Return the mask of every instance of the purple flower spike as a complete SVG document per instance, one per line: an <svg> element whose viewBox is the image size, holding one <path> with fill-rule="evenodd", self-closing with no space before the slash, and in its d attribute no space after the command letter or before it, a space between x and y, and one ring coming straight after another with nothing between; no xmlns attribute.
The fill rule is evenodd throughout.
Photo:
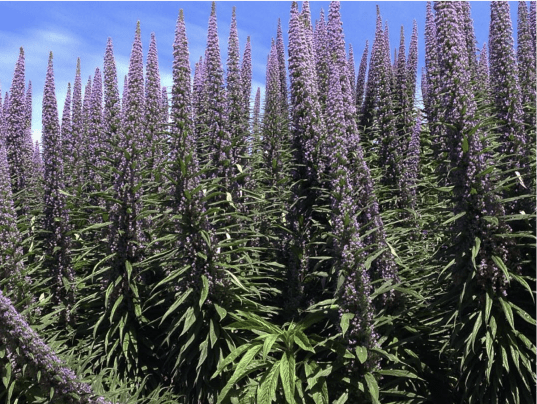
<svg viewBox="0 0 537 404"><path fill-rule="evenodd" d="M527 131L535 128L536 122L535 110L536 98L536 47L535 40L531 31L530 24L527 13L526 3L523 1L519 1L518 6L517 52L518 73L518 77L521 93L521 101L524 111L524 122L527 127ZM529 139L532 145L535 143L535 139ZM533 24L535 24L535 16L533 14ZM535 9L532 11L535 14Z"/></svg>
<svg viewBox="0 0 537 404"><path fill-rule="evenodd" d="M112 404L101 397L96 396L89 385L80 381L72 370L66 367L53 350L46 344L17 311L9 299L0 291L0 341L7 346L8 352L18 366L23 367L30 373L29 377L37 377L41 375L40 388L54 388L54 400L74 404L75 400L69 395L73 393L81 397L75 402L83 404Z"/></svg>
<svg viewBox="0 0 537 404"><path fill-rule="evenodd" d="M42 116L43 128L42 132L43 144L44 178L44 206L43 210L44 218L43 226L46 233L44 244L46 255L44 266L52 275L52 282L53 300L55 304L61 303L66 306L62 315L64 321L68 322L72 320L70 311L75 299L75 286L74 271L71 264L70 253L70 240L67 235L69 219L69 214L66 207L65 194L61 193L64 188L64 177L60 129L55 92L52 51L49 57L47 74L43 96Z"/></svg>
<svg viewBox="0 0 537 404"><path fill-rule="evenodd" d="M363 107L365 88L366 77L367 65L367 60L369 49L369 41L366 41L366 45L362 56L359 68L356 84L356 110L361 114Z"/></svg>
<svg viewBox="0 0 537 404"><path fill-rule="evenodd" d="M20 53L16 64L9 96L9 102L5 102L4 108L8 108L4 118L6 126L5 138L6 140L6 152L9 165L12 190L14 195L26 188L27 176L27 160L25 153L27 150L25 137L27 125L26 99L25 80L25 57L23 48L20 48ZM26 208L23 201L14 200L15 204L18 210L19 215L26 213Z"/></svg>

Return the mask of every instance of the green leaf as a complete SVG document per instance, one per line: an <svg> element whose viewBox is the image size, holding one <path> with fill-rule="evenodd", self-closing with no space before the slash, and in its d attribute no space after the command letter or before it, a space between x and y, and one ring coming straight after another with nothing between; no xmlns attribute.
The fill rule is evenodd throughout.
<svg viewBox="0 0 537 404"><path fill-rule="evenodd" d="M377 371L378 374L389 376L408 378L417 379L423 380L415 374L409 371L401 369L382 369Z"/></svg>
<svg viewBox="0 0 537 404"><path fill-rule="evenodd" d="M309 340L305 334L300 330L296 329L294 333L294 341L298 346L304 350L309 351L313 353L315 353L315 352Z"/></svg>
<svg viewBox="0 0 537 404"><path fill-rule="evenodd" d="M264 373L257 391L257 404L270 404L276 397L276 389L279 376L280 361L273 363L269 371Z"/></svg>
<svg viewBox="0 0 537 404"><path fill-rule="evenodd" d="M367 349L366 347L358 346L357 346L355 350L356 351L356 355L361 364L365 363L366 359L367 361L368 354Z"/></svg>
<svg viewBox="0 0 537 404"><path fill-rule="evenodd" d="M217 304L214 304L214 306L217 312L220 317L220 320L222 320L226 317L227 313L226 309L223 308Z"/></svg>
<svg viewBox="0 0 537 404"><path fill-rule="evenodd" d="M460 213L454 216L453 216L447 220L442 223L442 225L445 225L457 220L467 214L465 213L467 212L460 212Z"/></svg>
<svg viewBox="0 0 537 404"><path fill-rule="evenodd" d="M252 345L253 344L243 344L245 345L241 345L233 350L218 366L217 370L215 372L211 377L211 379L212 379L219 375L226 366L230 364L239 356L244 352L248 350Z"/></svg>
<svg viewBox="0 0 537 404"><path fill-rule="evenodd" d="M475 237L475 242L471 252L471 257L474 268L476 268L475 258L476 258L479 252L480 248L481 240L477 237Z"/></svg>
<svg viewBox="0 0 537 404"><path fill-rule="evenodd" d="M202 282L203 284L199 302L199 307L201 308L203 305L208 295L209 291L209 283L207 278L205 275L201 275Z"/></svg>
<svg viewBox="0 0 537 404"><path fill-rule="evenodd" d="M507 320L513 330L515 329L514 322L514 318L513 313L509 304L504 299L500 297L499 300L506 317Z"/></svg>
<svg viewBox="0 0 537 404"><path fill-rule="evenodd" d="M210 321L210 327L209 334L211 346L212 349L218 340L215 330L216 327L214 318L211 318Z"/></svg>
<svg viewBox="0 0 537 404"><path fill-rule="evenodd" d="M354 318L354 313L344 313L341 318L340 327L341 325L342 332L342 336L344 336L349 326L350 320Z"/></svg>
<svg viewBox="0 0 537 404"><path fill-rule="evenodd" d="M492 305L492 300L488 291L487 292L485 296L485 323L489 324L488 323L490 317Z"/></svg>
<svg viewBox="0 0 537 404"><path fill-rule="evenodd" d="M282 382L285 397L287 403L291 404L295 403L294 398L294 378L295 374L294 363L294 358L291 353L285 352L282 356L280 363L280 375Z"/></svg>
<svg viewBox="0 0 537 404"><path fill-rule="evenodd" d="M266 360L268 354L272 348L273 345L278 338L280 334L269 334L265 339L263 346L263 360Z"/></svg>
<svg viewBox="0 0 537 404"><path fill-rule="evenodd" d="M128 260L126 261L125 262L125 266L127 273L127 278L128 282L130 282L133 269L131 264Z"/></svg>
<svg viewBox="0 0 537 404"><path fill-rule="evenodd" d="M183 293L181 297L181 298L175 301L166 312L162 318L159 325L172 313L185 301L192 292L194 290L190 289Z"/></svg>
<svg viewBox="0 0 537 404"><path fill-rule="evenodd" d="M374 376L370 373L367 373L364 375L366 383L368 387L368 391L374 404L380 404L379 397L379 388L376 380Z"/></svg>
<svg viewBox="0 0 537 404"><path fill-rule="evenodd" d="M110 316L110 323L111 323L115 322L113 320L114 314L117 308L118 308L122 301L124 297L123 295L120 295L114 304L114 305L111 311Z"/></svg>
<svg viewBox="0 0 537 404"><path fill-rule="evenodd" d="M235 386L238 381L248 374L251 370L249 368L250 364L253 359L261 349L263 347L260 345L255 345L254 347L250 346L250 348L244 355L237 365L236 369L226 385L222 390L218 396L217 404L221 403L226 397L232 387Z"/></svg>
<svg viewBox="0 0 537 404"><path fill-rule="evenodd" d="M471 345L473 351L474 349L475 341L477 337L479 332L479 328L481 327L482 323L482 312L480 312L477 317L476 321L474 324L474 325L471 337Z"/></svg>

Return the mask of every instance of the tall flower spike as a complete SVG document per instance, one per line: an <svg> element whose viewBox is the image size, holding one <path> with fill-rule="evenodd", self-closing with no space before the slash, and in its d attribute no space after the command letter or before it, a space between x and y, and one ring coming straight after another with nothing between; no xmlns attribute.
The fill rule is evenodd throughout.
<svg viewBox="0 0 537 404"><path fill-rule="evenodd" d="M285 53L285 48L283 40L283 35L281 27L281 21L282 20L278 19L278 23L276 40L276 44L278 57L280 76L280 84L281 88L282 100L282 113L286 116L288 116L289 112L288 98L287 83L287 71L285 61L286 60Z"/></svg>
<svg viewBox="0 0 537 404"><path fill-rule="evenodd" d="M329 93L327 99L327 109L326 113L328 158L330 169L330 199L332 216L330 233L334 235L333 248L334 265L340 277L344 277L344 282L339 289L335 291L340 307L340 317L347 313L354 314L346 334L346 342L351 349L358 345L371 347L375 345L377 337L373 327L373 309L370 296L371 286L369 275L364 265L365 259L363 246L360 237L360 226L357 220L359 206L355 203L354 174L351 168L352 164L348 158L351 139L348 135L345 120L345 108L341 86L341 75L338 64L332 63L330 72Z"/></svg>
<svg viewBox="0 0 537 404"><path fill-rule="evenodd" d="M413 26L413 30L410 43L408 58L406 63L407 77L407 85L406 85L408 93L409 106L411 109L414 107L416 90L417 75L418 63L418 32L417 23L414 19Z"/></svg>
<svg viewBox="0 0 537 404"><path fill-rule="evenodd" d="M113 49L112 39L108 38L104 57L103 74L103 145L106 149L106 154L112 161L114 167L119 158L118 153L123 151L116 150L113 146L118 144L121 122L121 102L119 94L117 73ZM107 186L111 185L111 179L107 178Z"/></svg>
<svg viewBox="0 0 537 404"><path fill-rule="evenodd" d="M67 234L69 217L66 205L66 199L65 194L61 192L64 188L64 178L62 152L59 121L55 91L52 51L49 57L48 67L43 97L42 115L43 127L42 133L43 145L44 177L44 221L43 226L46 233L46 238L44 242L46 257L43 265L52 276L52 282L53 300L55 304L63 303L66 307L63 316L64 321L68 322L72 320L70 311L74 302L75 279L70 257L70 240ZM64 285L65 279L70 286Z"/></svg>
<svg viewBox="0 0 537 404"><path fill-rule="evenodd" d="M367 60L369 48L369 41L366 41L366 45L362 56L359 68L356 84L356 109L359 114L361 114L363 104L364 100L363 101L365 90L365 86L367 66ZM359 121L361 119L359 115L358 120Z"/></svg>
<svg viewBox="0 0 537 404"><path fill-rule="evenodd" d="M82 160L84 134L82 90L80 62L80 58L77 59L76 73L73 88L71 115L72 129L68 137L67 136L62 139L63 144L66 179L66 186L69 188L79 185L79 180L82 176L81 169L83 158Z"/></svg>
<svg viewBox="0 0 537 404"><path fill-rule="evenodd" d="M353 48L352 44L349 44L349 52L347 64L348 68L349 76L349 81L351 86L351 90L352 98L356 100L356 81L355 62Z"/></svg>
<svg viewBox="0 0 537 404"><path fill-rule="evenodd" d="M395 63L396 63L396 67L394 95L394 106L396 109L396 125L397 135L400 142L405 137L407 130L411 125L411 118L412 108L409 108L409 103L407 87L406 51L405 46L404 29L401 25L400 42L398 57Z"/></svg>
<svg viewBox="0 0 537 404"><path fill-rule="evenodd" d="M161 119L161 124L164 125L162 129L164 131L168 131L168 127L166 125L168 124L169 116L169 102L168 98L167 87L163 86L161 90L161 96L160 100L161 114L162 114Z"/></svg>
<svg viewBox="0 0 537 404"><path fill-rule="evenodd" d="M537 2L535 1L530 1L529 14L530 14L529 18L530 24L530 29L533 39L533 41L534 45L537 39L536 36L537 23L536 21L537 15L537 8L536 6Z"/></svg>
<svg viewBox="0 0 537 404"><path fill-rule="evenodd" d="M20 281L23 269L23 251L21 245L21 237L17 227L17 216L14 207L9 168L6 151L5 142L0 138L0 241L0 279L6 280L8 284L7 288L10 292L14 291L17 281ZM17 300L22 297L17 295Z"/></svg>
<svg viewBox="0 0 537 404"><path fill-rule="evenodd" d="M192 191L200 181L196 175L198 171L198 159L193 118L190 70L188 42L183 10L180 9L175 31L175 40L173 46L173 83L171 101L171 112L170 116L171 122L170 134L171 140L171 171L176 176L173 194L175 202L174 207L178 213L186 210L188 200L185 198L184 191ZM184 176L181 168L181 163L185 164Z"/></svg>
<svg viewBox="0 0 537 404"><path fill-rule="evenodd" d="M319 101L324 113L326 107L329 82L329 71L330 57L328 39L328 34L325 19L324 10L321 8L319 20L316 21L314 35L315 58L315 62L318 90L319 88Z"/></svg>
<svg viewBox="0 0 537 404"><path fill-rule="evenodd" d="M266 73L265 102L262 129L263 138L262 145L262 151L263 167L270 173L270 177L273 181L271 185L275 185L278 179L284 174L281 151L284 143L287 141L283 127L286 123L285 117L282 117L281 104L281 97L279 63L276 45L273 43L268 59Z"/></svg>
<svg viewBox="0 0 537 404"><path fill-rule="evenodd" d="M518 70L515 57L509 6L509 2L491 2L491 18L489 38L489 68L491 88L495 104L497 117L507 123L500 129L502 133L500 139L500 152L509 154L520 148L521 153L526 143L520 132L520 127L522 116L522 110L520 100L520 91L517 74ZM510 138L515 139L514 143Z"/></svg>
<svg viewBox="0 0 537 404"><path fill-rule="evenodd" d="M143 56L140 27L139 20L136 26L135 36L131 52L125 98L123 104L121 131L118 147L126 152L120 154L117 169L114 180L114 198L116 202L112 205L110 218L111 222L109 238L109 250L115 254L111 264L112 268L110 275L111 282L121 275L126 281L125 262L136 263L142 255L145 241L138 216L142 208L140 184L142 180L141 175L143 161L142 150L145 126ZM115 289L112 297L117 298L122 291Z"/></svg>
<svg viewBox="0 0 537 404"><path fill-rule="evenodd" d="M215 2L213 2L209 22L205 64L204 96L206 101L204 106L205 110L204 118L207 131L203 143L205 148L204 152L208 157L212 168L208 175L213 178L218 177L223 178L222 185L225 189L231 190L231 187L235 188L235 160L232 137L228 127L229 122L227 114L228 109L224 82L224 74L221 62Z"/></svg>
<svg viewBox="0 0 537 404"><path fill-rule="evenodd" d="M88 126L87 130L88 142L90 153L90 166L88 170L90 183L89 188L97 190L102 186L102 178L101 173L103 165L102 157L106 149L103 131L103 113L102 104L103 100L102 79L100 69L96 68L92 85Z"/></svg>
<svg viewBox="0 0 537 404"><path fill-rule="evenodd" d="M233 161L238 162L244 165L243 157L246 152L247 122L245 119L244 107L245 107L240 65L240 51L236 18L236 10L233 6L228 46L227 59L226 84L227 109L228 125L232 141L233 157Z"/></svg>
<svg viewBox="0 0 537 404"><path fill-rule="evenodd" d="M403 166L400 189L401 189L401 200L400 207L404 209L416 209L416 188L419 171L420 151L420 142L421 120L419 114L413 129L405 156L405 160L402 162Z"/></svg>
<svg viewBox="0 0 537 404"><path fill-rule="evenodd" d="M526 126L526 131L530 132L532 128L535 129L536 121L535 115L536 93L536 45L529 24L526 5L525 1L518 1L517 46L518 77L521 93L521 101L524 111L524 122ZM535 144L535 139L529 139L531 144Z"/></svg>
<svg viewBox="0 0 537 404"><path fill-rule="evenodd" d="M471 80L475 82L477 75L477 58L476 54L477 48L477 41L475 36L473 19L471 17L471 9L469 1L461 1L461 17L463 34L465 39L466 45L466 50L468 58L468 65L470 70Z"/></svg>
<svg viewBox="0 0 537 404"><path fill-rule="evenodd" d="M27 371L30 377L41 377L40 384L45 392L47 387L52 387L54 401L69 402L75 394L78 398L77 402L81 404L112 404L102 398L95 395L90 386L80 381L72 370L66 367L52 349L46 344L17 311L9 298L7 298L0 289L0 341L7 346L8 352L13 353L16 364Z"/></svg>
<svg viewBox="0 0 537 404"><path fill-rule="evenodd" d="M62 118L60 132L62 143L62 149L64 149L64 157L65 155L65 144L66 140L71 138L72 125L71 118L71 83L68 83L67 92L66 96L63 110L62 114Z"/></svg>
<svg viewBox="0 0 537 404"><path fill-rule="evenodd" d="M261 98L261 91L259 87L257 89L255 98L254 103L253 115L252 126L252 130L254 135L254 139L260 132L260 122L261 118L260 114Z"/></svg>
<svg viewBox="0 0 537 404"><path fill-rule="evenodd" d="M250 102L252 87L252 60L251 41L250 36L248 36L243 56L241 68L241 74L243 98L244 106L243 105L244 123L245 121L244 133L248 132L250 119Z"/></svg>
<svg viewBox="0 0 537 404"><path fill-rule="evenodd" d="M7 108L7 115L5 115L6 129L6 149L9 166L13 195L26 188L26 180L27 174L26 170L25 145L25 133L27 117L26 112L25 69L25 60L23 47L21 47L18 59L16 64L9 97L9 103L6 102ZM20 214L24 214L26 211L21 201L16 200L15 205Z"/></svg>
<svg viewBox="0 0 537 404"><path fill-rule="evenodd" d="M426 85L427 93L423 95L425 112L428 122L438 122L439 118L438 111L439 113L438 105L440 105L440 95L439 90L441 83L441 79L439 76L437 41L437 30L432 6L430 1L428 1L426 7L425 44ZM440 155L447 151L446 138L440 125L433 125L429 127L433 141L433 156L439 160L443 160ZM445 168L444 165L440 165L439 170L441 171Z"/></svg>
<svg viewBox="0 0 537 404"><path fill-rule="evenodd" d="M143 148L145 151L146 166L150 171L153 179L155 175L154 170L158 170L158 167L164 159L164 156L168 153L165 149L165 139L162 135L162 128L161 124L162 118L161 91L161 85L158 59L157 44L155 34L151 32L151 38L146 65L145 96L145 127L143 143Z"/></svg>

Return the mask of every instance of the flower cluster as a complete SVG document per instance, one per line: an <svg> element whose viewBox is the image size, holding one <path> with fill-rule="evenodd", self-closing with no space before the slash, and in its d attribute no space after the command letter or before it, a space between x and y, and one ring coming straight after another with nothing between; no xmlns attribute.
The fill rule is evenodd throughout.
<svg viewBox="0 0 537 404"><path fill-rule="evenodd" d="M90 386L80 381L72 370L66 367L52 349L45 343L16 310L9 299L0 291L0 341L6 344L11 355L19 366L31 365L25 368L37 377L41 377L40 383L54 388L54 396L63 398L71 403L104 404L110 404L101 397L95 396Z"/></svg>

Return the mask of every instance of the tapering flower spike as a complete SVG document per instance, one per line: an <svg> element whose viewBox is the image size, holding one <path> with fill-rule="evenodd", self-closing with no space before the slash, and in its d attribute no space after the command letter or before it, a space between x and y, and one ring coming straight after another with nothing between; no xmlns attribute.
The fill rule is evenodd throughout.
<svg viewBox="0 0 537 404"><path fill-rule="evenodd" d="M66 367L53 350L46 344L17 311L9 298L8 299L0 289L0 342L6 345L9 352L19 367L26 369L29 377L41 378L39 384L48 394L47 386L54 394L53 399L67 402L71 402L73 393L78 396L77 402L81 404L112 404L95 394L89 385L80 381L72 370Z"/></svg>
<svg viewBox="0 0 537 404"><path fill-rule="evenodd" d="M61 138L55 90L53 66L53 57L51 52L49 58L46 80L43 96L42 117L43 127L42 131L44 171L44 221L43 225L46 236L44 244L46 257L43 265L52 276L52 282L53 300L55 304L63 303L66 307L62 318L68 322L72 320L70 311L74 303L75 279L70 256L70 240L67 234L69 219L69 214L66 207L66 198L64 192L64 179ZM69 286L64 284L66 279Z"/></svg>
<svg viewBox="0 0 537 404"><path fill-rule="evenodd" d="M524 112L524 122L526 126L526 131L530 132L532 128L535 129L536 121L535 109L536 99L536 45L531 30L525 1L518 1L517 46L518 77L521 93L521 101ZM531 144L535 143L535 139L528 139Z"/></svg>
<svg viewBox="0 0 537 404"><path fill-rule="evenodd" d="M102 177L100 171L104 164L102 160L103 153L106 151L105 140L103 130L103 89L101 72L99 68L96 68L92 85L88 121L87 133L89 150L90 150L89 161L90 165L88 171L88 179L90 180L89 189L99 189L102 185Z"/></svg>
<svg viewBox="0 0 537 404"><path fill-rule="evenodd" d="M262 146L262 151L263 167L270 173L270 177L273 181L272 185L276 184L278 180L284 173L281 151L288 140L285 136L286 117L282 116L281 104L282 106L281 96L279 64L277 47L273 43L268 59L266 73L265 101L262 128L263 139Z"/></svg>
<svg viewBox="0 0 537 404"><path fill-rule="evenodd" d="M151 32L151 38L146 65L145 94L145 122L144 139L142 139L147 168L151 171L152 178L154 178L154 171L164 159L166 154L165 145L165 139L162 135L163 129L162 125L161 84L158 60L157 44L155 34Z"/></svg>
<svg viewBox="0 0 537 404"><path fill-rule="evenodd" d="M281 21L282 20L278 19L278 23L276 41L276 45L277 49L279 66L280 76L280 84L281 88L282 100L282 113L286 116L288 116L289 112L288 98L287 83L287 71L285 61L286 60L285 53L285 48L283 40L283 35L281 27Z"/></svg>
<svg viewBox="0 0 537 404"><path fill-rule="evenodd" d="M356 79L355 64L354 53L352 44L350 44L349 47L349 51L347 64L348 68L349 76L349 80L351 87L351 92L353 99L356 99Z"/></svg>
<svg viewBox="0 0 537 404"><path fill-rule="evenodd" d="M335 292L340 306L340 318L348 313L354 315L350 322L348 331L345 336L349 349L359 346L373 347L376 342L377 336L373 328L373 308L371 300L371 283L369 274L364 265L365 260L364 247L360 238L360 226L357 220L360 207L356 202L352 168L352 163L349 159L349 148L351 140L348 135L348 129L345 123L345 107L341 84L341 75L338 64L334 63L331 66L326 118L327 130L327 142L330 172L330 196L332 216L330 233L334 235L333 248L334 267L345 280Z"/></svg>
<svg viewBox="0 0 537 404"><path fill-rule="evenodd" d="M536 20L537 16L537 8L536 6L537 2L535 1L530 1L529 13L530 31L532 35L534 45L537 40L536 35L537 24Z"/></svg>
<svg viewBox="0 0 537 404"><path fill-rule="evenodd" d="M168 96L167 87L163 86L161 90L161 96L160 100L161 114L162 114L161 119L161 124L163 125L162 130L164 131L168 131L168 127L166 125L168 124L169 116L169 103Z"/></svg>
<svg viewBox="0 0 537 404"><path fill-rule="evenodd" d="M12 189L14 195L26 187L27 176L25 152L25 130L27 126L26 101L25 78L25 57L23 48L21 47L18 59L16 64L11 87L9 94L9 103L6 102L7 108L7 114L5 114L6 134L5 132L7 157L9 165ZM16 200L15 203L20 215L26 212L25 207L21 206L22 202Z"/></svg>
<svg viewBox="0 0 537 404"><path fill-rule="evenodd" d="M314 35L315 59L315 63L317 82L319 93L319 101L322 108L325 112L327 99L329 82L329 73L330 55L328 39L328 35L325 18L324 11L325 10L321 9L319 20L316 21Z"/></svg>
<svg viewBox="0 0 537 404"><path fill-rule="evenodd" d="M249 128L250 112L250 102L252 87L252 60L251 39L248 35L241 66L241 74L242 88L244 107L243 105L243 110L245 126L244 131L247 132Z"/></svg>
<svg viewBox="0 0 537 404"><path fill-rule="evenodd" d="M244 163L242 160L246 152L247 123L244 111L245 104L244 101L244 93L242 85L240 62L240 51L236 18L236 9L233 7L228 45L226 77L226 89L227 109L228 125L231 138L232 139L233 161Z"/></svg>
<svg viewBox="0 0 537 404"><path fill-rule="evenodd" d="M73 86L71 113L71 131L62 138L64 154L64 166L66 177L66 187L69 188L79 185L79 181L82 176L83 150L84 130L83 111L82 90L80 60L78 57L77 62L75 78Z"/></svg>
<svg viewBox="0 0 537 404"><path fill-rule="evenodd" d="M188 201L184 194L185 190L189 192L195 188L199 182L197 175L199 167L197 152L195 132L193 117L190 69L188 43L183 11L180 9L175 31L175 40L173 46L173 84L171 96L171 107L170 114L171 126L170 130L171 142L171 169L175 176L173 195L175 200L174 209L178 212L185 211ZM181 163L185 164L184 175L181 169Z"/></svg>
<svg viewBox="0 0 537 404"><path fill-rule="evenodd" d="M10 292L14 290L16 283L21 279L23 268L23 251L21 245L21 237L17 227L17 215L14 208L9 167L7 158L7 154L4 140L0 139L0 241L0 279L6 280L8 284L7 288ZM17 298L23 297L19 295Z"/></svg>
<svg viewBox="0 0 537 404"><path fill-rule="evenodd" d="M356 109L360 115L361 113L364 100L365 87L367 66L367 60L369 48L369 41L366 41L366 45L362 56L359 68L356 84Z"/></svg>
<svg viewBox="0 0 537 404"><path fill-rule="evenodd" d="M470 70L471 80L475 82L477 75L477 54L476 56L477 48L477 41L475 36L473 19L471 17L471 9L469 1L463 1L459 4L461 5L460 12L460 16L462 23L462 29L466 44L466 49L468 60L468 65Z"/></svg>
<svg viewBox="0 0 537 404"><path fill-rule="evenodd" d="M254 99L253 119L252 124L254 137L259 133L260 129L260 125L261 115L260 111L261 101L261 91L259 87L258 87L256 92L255 101Z"/></svg>
<svg viewBox="0 0 537 404"><path fill-rule="evenodd" d="M415 102L416 86L417 79L418 61L418 30L417 23L414 19L413 26L413 30L410 43L409 52L406 64L407 76L407 83L406 88L407 88L409 104L410 108L413 108Z"/></svg>
<svg viewBox="0 0 537 404"><path fill-rule="evenodd" d="M518 68L515 56L513 33L510 15L510 7L508 2L491 2L491 17L489 35L489 62L490 84L497 118L505 123L499 128L500 136L500 142L499 153L504 154L526 154L529 150L528 141L522 129L523 114L518 76ZM517 165L519 158L515 157L516 161L511 162Z"/></svg>
<svg viewBox="0 0 537 404"><path fill-rule="evenodd" d="M103 146L107 151L108 157L115 161L120 157L116 154L123 151L116 151L113 145L117 145L119 138L119 134L121 131L121 102L119 94L118 82L116 66L113 50L112 38L108 38L104 57L103 74L103 120L102 125L103 129ZM110 179L105 180L110 182Z"/></svg>

